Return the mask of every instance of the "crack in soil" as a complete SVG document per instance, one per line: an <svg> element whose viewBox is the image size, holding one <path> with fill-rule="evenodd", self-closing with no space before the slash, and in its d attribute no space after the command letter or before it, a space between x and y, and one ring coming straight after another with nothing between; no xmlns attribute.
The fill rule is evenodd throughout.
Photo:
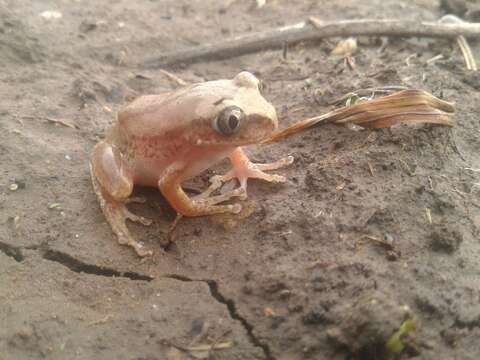
<svg viewBox="0 0 480 360"><path fill-rule="evenodd" d="M24 256L22 252L20 247L17 247L0 241L0 251L4 253L6 255L10 257L11 257L18 262L22 262L24 260Z"/></svg>
<svg viewBox="0 0 480 360"><path fill-rule="evenodd" d="M471 331L473 329L477 327L480 327L480 317L477 318L472 320L462 320L457 317L454 322L454 326L460 329L462 329L466 328Z"/></svg>
<svg viewBox="0 0 480 360"><path fill-rule="evenodd" d="M38 247L29 248L40 251L43 259L58 263L77 273L83 273L108 277L121 277L136 281L153 281L154 277L134 272L123 272L110 268L89 264L77 259L66 253L55 250ZM220 292L218 284L215 280L205 279L193 279L182 275L174 274L168 274L161 276L163 277L185 282L203 282L207 284L210 294L215 301L227 307L229 315L233 320L239 321L242 326L245 330L248 338L252 345L261 348L267 360L275 360L268 345L261 342L253 333L254 327L246 318L240 315L236 307L234 300L226 297ZM22 262L25 258L22 252L22 248L11 245L6 243L0 242L0 251L13 258L18 262Z"/></svg>
<svg viewBox="0 0 480 360"><path fill-rule="evenodd" d="M246 318L241 316L238 312L234 300L226 298L219 290L217 281L212 280L201 280L206 282L209 287L211 295L219 302L225 305L229 312L231 318L239 321L247 332L247 335L251 343L255 346L261 348L267 360L273 360L275 359L272 354L269 345L262 342L257 338L253 332L254 329L252 324L248 322Z"/></svg>
<svg viewBox="0 0 480 360"><path fill-rule="evenodd" d="M68 254L50 249L42 251L42 257L47 260L59 263L63 265L72 271L79 273L84 273L109 277L121 277L139 281L150 281L154 279L153 277L135 272L121 272L111 268L88 264L75 258Z"/></svg>
<svg viewBox="0 0 480 360"><path fill-rule="evenodd" d="M234 300L226 297L220 292L218 284L215 280L201 279L192 279L185 276L174 274L168 274L163 276L181 281L190 282L197 281L206 283L208 285L211 296L218 302L226 306L227 309L231 318L237 321L239 321L246 332L250 342L256 347L261 348L267 360L273 360L275 359L271 352L270 348L267 344L263 343L257 338L253 332L254 328L252 324L244 317L240 315L236 307Z"/></svg>

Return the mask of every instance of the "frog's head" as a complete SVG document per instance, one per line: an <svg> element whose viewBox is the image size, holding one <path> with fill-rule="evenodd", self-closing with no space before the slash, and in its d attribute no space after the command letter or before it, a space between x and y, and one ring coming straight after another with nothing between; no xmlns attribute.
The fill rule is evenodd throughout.
<svg viewBox="0 0 480 360"><path fill-rule="evenodd" d="M203 145L237 146L258 143L269 136L279 126L275 109L262 95L260 91L260 81L251 73L245 71L240 73L230 80L221 80L204 83L200 85L210 102L203 101L195 111L201 120L196 120L196 145ZM195 92L201 90L196 87Z"/></svg>

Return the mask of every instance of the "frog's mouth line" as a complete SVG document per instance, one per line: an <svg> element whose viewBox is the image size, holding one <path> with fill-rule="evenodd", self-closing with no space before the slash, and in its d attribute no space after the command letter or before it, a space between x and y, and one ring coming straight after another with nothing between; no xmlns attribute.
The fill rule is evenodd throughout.
<svg viewBox="0 0 480 360"><path fill-rule="evenodd" d="M207 141L199 139L196 140L195 145L200 146L224 146L226 147L231 146L235 147L240 146L244 146L256 144L261 143L266 140L270 138L271 134L270 132L270 134L266 134L266 135L257 139L253 139L242 141L232 141L227 138L223 141Z"/></svg>

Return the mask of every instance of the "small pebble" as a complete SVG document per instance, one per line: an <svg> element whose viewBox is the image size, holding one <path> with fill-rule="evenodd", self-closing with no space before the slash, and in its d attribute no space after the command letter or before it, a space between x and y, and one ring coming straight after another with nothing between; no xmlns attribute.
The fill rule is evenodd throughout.
<svg viewBox="0 0 480 360"><path fill-rule="evenodd" d="M16 191L18 188L19 187L17 183L12 183L11 185L10 183L9 190L12 191Z"/></svg>
<svg viewBox="0 0 480 360"><path fill-rule="evenodd" d="M385 233L384 236L385 243L386 242L390 244L393 245L394 241L394 239L392 235L388 233Z"/></svg>
<svg viewBox="0 0 480 360"><path fill-rule="evenodd" d="M40 16L47 20L56 19L62 18L62 13L57 11L42 11L44 12L40 13Z"/></svg>

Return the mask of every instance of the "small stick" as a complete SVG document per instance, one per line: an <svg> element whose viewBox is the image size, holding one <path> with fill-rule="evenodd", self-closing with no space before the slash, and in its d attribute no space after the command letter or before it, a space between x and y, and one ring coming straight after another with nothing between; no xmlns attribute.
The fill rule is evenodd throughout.
<svg viewBox="0 0 480 360"><path fill-rule="evenodd" d="M357 20L344 20L333 22L323 22L315 18L311 18L307 21L276 29L239 36L218 42L166 53L166 54L145 60L142 65L152 68L159 68L174 65L181 63L185 64L211 60L218 60L230 58L267 49L282 48L287 41L289 45L305 41L312 41L332 37L343 37L364 35L373 36L422 37L455 38L461 35L468 37L480 37L480 23L450 23L424 22L412 20L401 20L391 19L377 20L373 19Z"/></svg>
<svg viewBox="0 0 480 360"><path fill-rule="evenodd" d="M433 224L431 213L431 210L429 208L425 208L426 216L427 220L430 225Z"/></svg>
<svg viewBox="0 0 480 360"><path fill-rule="evenodd" d="M372 177L375 176L374 168L373 167L371 163L369 162L367 162L369 169L370 173Z"/></svg>
<svg viewBox="0 0 480 360"><path fill-rule="evenodd" d="M467 70L471 70L476 71L478 70L475 59L473 56L471 49L467 41L464 36L458 36L457 39L457 43L461 51L464 58Z"/></svg>
<svg viewBox="0 0 480 360"><path fill-rule="evenodd" d="M469 70L477 71L477 67L475 59L473 56L471 49L466 39L463 35L458 35L456 38L457 44L461 51L465 61L466 67ZM454 15L449 14L442 17L439 21L440 23L457 24L461 24L466 23L461 19Z"/></svg>
<svg viewBox="0 0 480 360"><path fill-rule="evenodd" d="M63 119L59 119L42 116L38 116L22 115L21 118L28 119L33 119L31 120L39 119L44 120L51 123L58 124L75 129L79 129L77 125L73 124L68 121Z"/></svg>
<svg viewBox="0 0 480 360"><path fill-rule="evenodd" d="M170 80L175 82L177 85L182 86L183 86L187 85L187 81L186 83L185 81L174 74L163 69L158 70Z"/></svg>
<svg viewBox="0 0 480 360"><path fill-rule="evenodd" d="M443 54L438 54L440 55L437 55L431 58L426 61L427 64L431 64L437 61L438 60L440 60L444 58Z"/></svg>

